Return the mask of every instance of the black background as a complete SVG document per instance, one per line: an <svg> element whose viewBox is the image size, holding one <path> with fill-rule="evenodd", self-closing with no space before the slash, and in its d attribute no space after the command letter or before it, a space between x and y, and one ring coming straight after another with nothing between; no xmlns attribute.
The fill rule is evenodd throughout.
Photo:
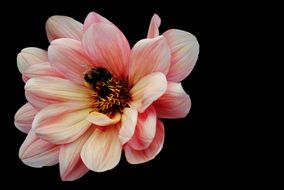
<svg viewBox="0 0 284 190"><path fill-rule="evenodd" d="M2 165L5 175L2 179L10 185L19 185L24 188L35 189L98 189L112 186L119 188L141 186L151 187L153 184L161 186L166 184L173 185L177 188L183 187L187 188L196 185L200 187L217 185L222 186L228 182L235 184L247 179L248 173L242 170L242 166L244 158L237 153L242 140L234 141L238 138L236 134L240 126L237 118L245 115L235 115L239 98L243 94L236 94L235 87L239 85L236 80L229 81L236 75L243 76L237 72L243 58L239 56L241 52L235 49L242 41L240 36L247 31L240 21L241 17L247 13L247 7L239 4L214 3L187 1L131 1L92 1L81 0L77 1L43 1L15 3L3 8L8 10L9 14L3 14L2 41L2 47L6 47L1 56L5 58L2 64L4 96L4 100L10 103L2 102L4 120L2 138ZM58 165L51 167L39 169L32 168L23 164L18 157L18 150L26 135L16 129L13 124L13 118L15 113L26 101L24 97L24 85L16 66L16 56L23 48L32 46L47 49L48 43L45 31L45 22L51 15L66 15L82 22L90 11L95 11L107 18L119 27L124 33L132 46L139 40L146 37L149 23L153 14L157 13L163 20L159 31L163 32L172 28L188 31L196 36L200 45L200 52L198 61L192 73L182 83L185 90L191 96L192 106L190 113L185 119L164 120L166 133L164 147L159 155L152 161L139 165L129 165L123 156L117 168L103 173L90 172L80 179L73 182L61 182Z"/></svg>

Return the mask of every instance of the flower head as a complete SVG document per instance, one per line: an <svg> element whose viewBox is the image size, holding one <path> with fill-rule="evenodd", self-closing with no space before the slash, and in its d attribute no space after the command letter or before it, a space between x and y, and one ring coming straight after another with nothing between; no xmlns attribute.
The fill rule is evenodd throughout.
<svg viewBox="0 0 284 190"><path fill-rule="evenodd" d="M47 51L37 48L25 48L18 55L17 59L18 67L23 76L25 83L25 94L28 101L15 115L15 124L18 129L28 134L19 152L19 156L24 163L33 167L50 166L59 163L61 180L74 180L80 178L89 170L100 172L112 169L119 163L122 151L124 151L127 161L132 164L144 163L154 158L161 150L164 140L164 126L160 118L183 118L188 114L191 104L190 98L183 89L180 82L189 75L197 60L199 49L199 44L193 35L184 31L172 29L160 35L158 29L161 21L156 13L151 20L147 38L139 41L131 48L125 36L113 23L96 13L91 12L82 24L67 16L54 16L48 19L46 26L47 34L50 44Z"/></svg>

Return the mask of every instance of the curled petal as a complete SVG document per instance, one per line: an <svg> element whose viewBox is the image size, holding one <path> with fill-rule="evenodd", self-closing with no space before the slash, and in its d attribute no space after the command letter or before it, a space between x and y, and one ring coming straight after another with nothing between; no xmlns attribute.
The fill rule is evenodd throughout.
<svg viewBox="0 0 284 190"><path fill-rule="evenodd" d="M98 66L104 67L110 71L113 74L118 77L126 77L128 69L128 62L130 51L130 47L126 38L123 34L118 28L113 25L108 24L104 23L93 23L84 34L82 44L84 48L88 54Z"/></svg>
<svg viewBox="0 0 284 190"><path fill-rule="evenodd" d="M130 108L124 108L121 120L121 127L119 133L119 137L121 144L124 144L131 139L134 133L137 121L137 118L138 114L137 110Z"/></svg>
<svg viewBox="0 0 284 190"><path fill-rule="evenodd" d="M31 129L33 120L38 111L33 108L29 103L27 103L24 105L16 112L15 116L14 120L15 119L14 123L16 127L16 128L25 133L28 133L30 130Z"/></svg>
<svg viewBox="0 0 284 190"><path fill-rule="evenodd" d="M132 148L138 150L142 150L147 148L152 142L154 138L156 133L156 129L157 117L156 112L153 106L149 106L144 112L139 114L137 124L134 135L131 140L126 143Z"/></svg>
<svg viewBox="0 0 284 190"><path fill-rule="evenodd" d="M129 80L131 85L136 83L138 81L143 77L153 72L161 72L165 74L165 76L168 72L170 65L170 50L164 37L160 36L152 39L145 39L141 40L135 44L135 45L132 49L130 57L129 74Z"/></svg>
<svg viewBox="0 0 284 190"><path fill-rule="evenodd" d="M80 40L82 39L83 31L83 25L79 22L70 17L64 16L53 16L49 18L46 23L46 30L48 39L51 43L51 41L59 38L71 38L76 40Z"/></svg>
<svg viewBox="0 0 284 190"><path fill-rule="evenodd" d="M152 18L149 26L147 38L154 38L158 36L159 34L159 27L161 23L161 21L160 17L156 14L154 14Z"/></svg>
<svg viewBox="0 0 284 190"><path fill-rule="evenodd" d="M48 49L48 56L50 63L53 68L64 76L71 81L72 81L78 84L83 85L84 83L84 74L93 67L92 64L85 53L82 47L80 42L76 40L65 38L61 38L63 39L54 40L51 44Z"/></svg>
<svg viewBox="0 0 284 190"><path fill-rule="evenodd" d="M17 56L17 64L18 68L21 73L25 73L23 72L30 66L34 64L42 63L43 62L47 62L48 60L47 56L47 52L46 51L39 48L31 47L27 48L24 48Z"/></svg>
<svg viewBox="0 0 284 190"><path fill-rule="evenodd" d="M104 23L113 25L113 23L109 21L109 20L95 12L90 12L86 18L84 22L84 24L83 28L84 32L94 23Z"/></svg>
<svg viewBox="0 0 284 190"><path fill-rule="evenodd" d="M155 72L157 73L152 73L148 75L147 75L140 80L138 82L130 91L131 97L132 98L131 107L137 109L139 113L145 112L143 111L152 104L152 102L156 100L165 93L167 87L167 83L165 75L159 72Z"/></svg>
<svg viewBox="0 0 284 190"><path fill-rule="evenodd" d="M27 136L19 151L19 156L22 161L27 165L33 167L39 168L45 166L50 166L54 165L58 163L59 147L59 146L52 144L41 139L31 130Z"/></svg>
<svg viewBox="0 0 284 190"><path fill-rule="evenodd" d="M134 164L138 164L146 162L151 160L155 158L155 157L161 150L163 146L164 140L164 127L162 122L158 120L157 121L157 128L156 133L154 139L148 148L147 148L143 150L136 150L127 145L124 148L126 158L129 163Z"/></svg>
<svg viewBox="0 0 284 190"><path fill-rule="evenodd" d="M180 82L181 81L189 75L195 65L196 62L198 57L199 51L199 44L195 36L187 32L180 30L172 29L167 31L162 35L166 38L170 48L171 52L171 64L170 69L167 75L167 79L170 81L176 82Z"/></svg>
<svg viewBox="0 0 284 190"><path fill-rule="evenodd" d="M112 125L118 123L121 119L121 115L120 113L116 113L113 117L110 117L104 114L99 112L94 111L90 113L87 118L88 121L98 126L105 126Z"/></svg>
<svg viewBox="0 0 284 190"><path fill-rule="evenodd" d="M85 143L92 133L94 129L90 129L84 133L81 137L71 143L62 145L60 149L59 156L60 175L62 180L65 181L72 181L77 179L81 177L86 173L87 173L89 169L85 166L81 159L80 154L82 148Z"/></svg>
<svg viewBox="0 0 284 190"><path fill-rule="evenodd" d="M84 145L81 152L81 157L84 163L89 169L97 172L101 172L109 170L114 168L119 162L120 161L122 148L118 137L118 131L119 127L117 125L115 126L110 126L105 130L95 129L95 130Z"/></svg>
<svg viewBox="0 0 284 190"><path fill-rule="evenodd" d="M64 144L69 143L75 140L83 134L89 127L92 124L85 119L91 110L89 107L91 105L84 103L71 103L66 103L56 104L50 105L41 110L36 116L33 123L32 127L35 131L38 136L43 139L54 144Z"/></svg>
<svg viewBox="0 0 284 190"><path fill-rule="evenodd" d="M161 118L182 118L186 116L189 112L191 107L191 101L189 95L185 92L180 83L169 82L168 84L167 91L156 101L155 101L153 105L155 106L157 113L158 117Z"/></svg>

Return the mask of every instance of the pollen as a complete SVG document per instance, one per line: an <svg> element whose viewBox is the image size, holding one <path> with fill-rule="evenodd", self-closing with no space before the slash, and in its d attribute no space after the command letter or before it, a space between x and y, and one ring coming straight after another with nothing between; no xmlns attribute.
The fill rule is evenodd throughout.
<svg viewBox="0 0 284 190"><path fill-rule="evenodd" d="M110 115L118 112L122 112L123 108L130 107L128 103L130 100L128 85L127 81L122 80L114 77L107 69L100 67L94 68L87 72L84 77L86 85L91 88L92 88L93 92L92 96L93 102L93 108L99 112Z"/></svg>

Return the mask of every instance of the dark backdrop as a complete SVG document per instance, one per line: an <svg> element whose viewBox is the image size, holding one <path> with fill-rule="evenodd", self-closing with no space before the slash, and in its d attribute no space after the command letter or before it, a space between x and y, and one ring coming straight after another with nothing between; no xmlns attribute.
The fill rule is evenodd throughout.
<svg viewBox="0 0 284 190"><path fill-rule="evenodd" d="M234 133L238 126L237 120L233 119L234 113L230 108L237 104L237 100L229 97L233 94L232 87L235 83L228 81L235 72L239 62L238 52L233 51L232 44L242 43L237 33L244 31L239 28L240 24L238 20L245 10L240 11L238 4L213 3L190 1L133 1L127 4L127 1L79 0L80 1L57 1L15 2L3 7L8 13L2 13L3 23L1 29L3 33L2 38L2 51L1 56L5 58L2 63L3 106L1 114L5 123L0 127L4 128L2 135L2 167L6 177L1 179L11 185L19 185L23 188L38 189L100 189L110 185L120 189L127 186L136 187L128 184L134 183L139 186L145 185L149 187L153 184L158 185L168 184L187 187L209 185L222 185L227 181L243 180L237 173L240 169L242 159L234 152L236 143L232 141L235 137ZM24 85L16 66L16 55L23 48L33 46L45 49L49 46L45 31L45 22L51 15L66 15L82 22L90 11L95 11L104 16L117 25L124 33L132 45L139 40L146 37L149 23L153 14L157 13L163 20L159 31L163 32L172 27L190 32L196 36L200 44L200 52L198 61L192 73L182 83L185 91L191 95L192 105L190 113L185 119L164 120L166 135L164 147L159 155L152 161L139 165L129 165L123 156L117 168L103 173L90 172L80 179L73 182L61 182L58 165L40 169L31 168L23 164L18 157L18 150L26 135L16 129L13 124L14 113L26 102L24 95Z"/></svg>

